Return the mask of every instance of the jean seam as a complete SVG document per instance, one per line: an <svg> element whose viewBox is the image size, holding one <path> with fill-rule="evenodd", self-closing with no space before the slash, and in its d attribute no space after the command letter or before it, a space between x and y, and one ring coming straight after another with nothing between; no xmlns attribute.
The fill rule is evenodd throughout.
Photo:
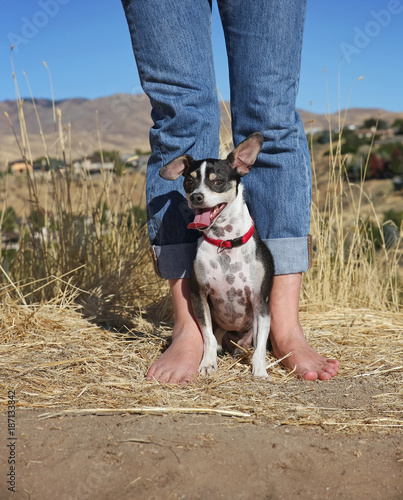
<svg viewBox="0 0 403 500"><path fill-rule="evenodd" d="M155 246L150 244L149 251L152 261L155 273L156 273L158 277L162 278L158 266L158 261L155 250Z"/></svg>

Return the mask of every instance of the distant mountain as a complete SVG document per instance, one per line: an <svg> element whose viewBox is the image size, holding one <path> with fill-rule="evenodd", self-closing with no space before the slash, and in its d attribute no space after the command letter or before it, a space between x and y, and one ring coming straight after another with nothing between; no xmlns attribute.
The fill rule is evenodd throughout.
<svg viewBox="0 0 403 500"><path fill-rule="evenodd" d="M147 97L143 94L134 95L128 94L116 94L111 96L92 100L80 98L63 100L55 102L55 114L52 102L47 99L36 99L34 105L31 99L25 99L22 104L32 157L36 158L44 155L45 149L38 120L39 118L49 155L56 156L62 147L59 130L63 131L64 146L68 156L71 143L71 156L75 158L89 155L100 148L100 143L103 149L116 149L123 153L133 153L137 149L144 151L149 150L148 135L152 123L150 115L151 108ZM5 162L14 160L21 157L10 123L3 112L7 113L21 143L17 101L0 101L0 169L4 169ZM361 125L365 119L378 116L380 111L382 119L391 123L397 118L403 118L403 113L395 113L373 109L350 109L346 115L345 125ZM299 110L306 129L329 128L328 118L324 115ZM339 119L337 112L330 115L332 128L337 128ZM229 131L229 120L225 112L222 112L223 121ZM341 112L341 123L344 118L344 112Z"/></svg>
<svg viewBox="0 0 403 500"><path fill-rule="evenodd" d="M39 119L50 156L56 156L61 149L61 144L59 130L62 129L67 154L71 143L71 154L73 158L89 155L95 150L104 149L117 149L124 153L132 153L137 149L148 150L148 131L151 124L149 100L145 95L135 95L117 94L112 96L93 100L81 99L70 99L56 102L54 114L52 102L46 99L36 99L34 105L31 99L23 100L23 109L30 146L33 157L43 156L45 149L40 133ZM19 138L20 130L17 101L5 101L0 103L0 162L12 160L21 156L8 120L3 112L7 112Z"/></svg>

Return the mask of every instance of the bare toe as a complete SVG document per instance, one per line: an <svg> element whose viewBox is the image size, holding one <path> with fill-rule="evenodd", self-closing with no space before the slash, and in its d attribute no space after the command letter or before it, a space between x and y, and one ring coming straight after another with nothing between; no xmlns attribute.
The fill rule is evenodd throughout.
<svg viewBox="0 0 403 500"><path fill-rule="evenodd" d="M325 366L324 370L328 373L333 377L334 376L338 373L339 369L339 361L337 360L332 359L328 359Z"/></svg>
<svg viewBox="0 0 403 500"><path fill-rule="evenodd" d="M316 371L312 370L305 370L301 375L297 375L298 377L308 381L315 381L318 379L318 375Z"/></svg>

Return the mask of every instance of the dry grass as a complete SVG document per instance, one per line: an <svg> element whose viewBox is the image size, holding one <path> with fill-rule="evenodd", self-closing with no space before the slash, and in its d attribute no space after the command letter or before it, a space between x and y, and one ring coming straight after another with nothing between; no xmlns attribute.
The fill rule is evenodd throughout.
<svg viewBox="0 0 403 500"><path fill-rule="evenodd" d="M238 359L227 355L220 359L217 373L209 379L201 379L184 387L171 386L144 380L147 369L160 354L169 340L169 327L162 325L157 328L138 316L135 327L125 334L117 334L98 327L83 319L78 310L50 305L25 307L9 301L4 303L1 318L1 352L0 379L1 393L5 395L9 389L16 390L19 408L43 408L43 417L64 414L119 412L124 413L162 414L167 412L206 413L215 412L245 421L268 422L280 425L318 426L325 428L351 432L370 429L390 431L403 428L403 368L402 364L403 344L403 314L374 312L370 310L343 309L313 314L301 314L308 340L319 352L341 359L341 373L335 380L324 383L310 383L297 380L276 364L269 369L270 381L259 381L251 376L249 355ZM276 361L268 357L268 364Z"/></svg>
<svg viewBox="0 0 403 500"><path fill-rule="evenodd" d="M134 200L141 204L141 208L145 208L145 175L139 172L128 172L122 177L104 175L76 177L71 180L70 193L73 213L86 213L93 199L99 199L107 194L109 203L113 211L120 209L127 208L127 200ZM30 200L28 185L24 174L19 175L6 175L0 178L0 208L4 205L13 207L18 217L28 217L32 209L32 200ZM55 196L54 184L50 172L35 172L37 193L44 209L49 213L54 213L56 208L54 200ZM56 184L64 184L63 179ZM107 185L107 191L104 190Z"/></svg>
<svg viewBox="0 0 403 500"><path fill-rule="evenodd" d="M85 182L72 195L70 178L51 174L52 195L44 200L34 180L27 176L32 207L42 211L46 200L45 232L39 239L28 223L23 227L23 245L12 266L2 270L0 329L1 350L0 367L1 403L5 409L7 390L16 390L19 408L43 408L44 415L110 411L147 413L181 412L218 412L245 421L269 421L279 425L317 426L346 431L367 430L400 431L403 425L403 362L403 316L401 312L401 287L397 275L401 252L401 240L393 247L376 252L373 239L362 222L361 206L364 195L363 185L356 187L344 182L344 158L338 153L330 159L328 183L323 203L314 193L312 224L315 250L312 270L305 275L301 305L301 318L309 343L322 354L340 359L342 369L337 379L324 383L304 383L285 371L274 359L268 358L270 381L254 380L250 372L250 352L242 358L222 357L216 376L182 387L168 386L145 380L145 372L169 342L172 311L165 283L155 277L148 253L147 233L129 215L135 201L121 180L122 196L117 196L118 203L112 202L111 189L117 187L111 178L105 177L101 194ZM22 155L29 159L29 139L24 128L23 106L21 102L20 113L22 137L20 141ZM68 158L67 139L59 114L61 155ZM344 225L346 206L351 211L354 224ZM374 218L380 230L383 226L374 209ZM85 218L92 223L81 225L76 222ZM101 324L121 330L104 329ZM74 197L84 201L77 204Z"/></svg>
<svg viewBox="0 0 403 500"><path fill-rule="evenodd" d="M313 179L313 198L311 218L311 231L313 238L314 250L312 271L305 275L303 293L303 308L311 310L326 309L334 307L365 307L380 310L400 311L402 303L402 286L399 275L403 252L403 227L395 228L398 237L395 245L388 245L385 240L383 227L391 222L382 219L365 189L365 181L370 155L369 151L366 162L362 167L362 177L360 183L354 184L347 180L345 161L347 155L342 155L343 129L339 123L340 131L337 144L330 143L329 167L326 184L318 186L315 165L315 154L312 155ZM374 230L379 234L381 249L376 248ZM364 202L366 206L365 212L371 212L371 217L362 214ZM333 130L330 122L329 131ZM333 145L336 151L333 155Z"/></svg>

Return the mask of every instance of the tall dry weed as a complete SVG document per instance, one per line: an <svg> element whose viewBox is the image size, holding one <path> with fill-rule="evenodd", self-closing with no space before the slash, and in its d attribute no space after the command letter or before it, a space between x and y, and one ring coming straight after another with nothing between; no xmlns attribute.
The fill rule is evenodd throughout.
<svg viewBox="0 0 403 500"><path fill-rule="evenodd" d="M87 314L102 322L118 326L130 324L130 317L155 304L165 300L166 288L162 281L156 277L149 254L147 232L138 210L133 194L136 185L144 182L142 174L118 177L112 173L104 172L100 180L95 180L88 174L83 174L78 178L72 169L70 127L64 124L60 109L56 109L53 101L53 111L58 137L58 153L66 165L65 169L55 170L50 167L50 155L38 114L36 116L43 143L48 172L31 172L27 169L25 180L29 194L30 215L24 219L19 229L20 237L19 248L13 257L1 254L2 266L1 271L2 295L12 295L21 302L77 301L81 304ZM14 74L18 107L19 133L11 123L21 154L27 166L33 164L24 112L24 102L20 97L17 81ZM101 184L101 190L95 183Z"/></svg>
<svg viewBox="0 0 403 500"><path fill-rule="evenodd" d="M402 240L403 228L399 228L397 240L391 245L386 242L383 228L389 221L382 221L370 197L366 194L365 182L371 149L361 169L361 181L356 184L349 181L345 162L348 155L342 154L343 126L339 124L339 132L336 144L330 142L328 178L324 196L317 182L315 159L315 153L312 154L313 184L313 199L311 217L311 231L313 238L313 261L311 270L304 276L302 295L302 308L320 310L338 307L365 307L387 310L400 310L402 303L402 290L399 278L399 267L402 255ZM372 215L369 221L362 209L364 200L369 205ZM376 242L374 227L380 241L380 245ZM332 126L329 120L330 138ZM311 152L314 147L311 140ZM371 148L375 137L374 133Z"/></svg>
<svg viewBox="0 0 403 500"><path fill-rule="evenodd" d="M63 124L63 117L53 104L55 127L58 132L58 152L68 167L61 171L50 170L41 176L27 172L26 181L30 192L31 218L25 219L20 229L20 247L12 261L6 263L2 254L2 295L12 295L21 302L66 302L73 300L82 304L87 314L107 323L120 326L129 324L132 316L145 308L150 309L155 320L169 319L171 315L166 285L155 276L148 252L148 238L145 227L137 220L130 189L126 189L126 177L118 178L112 174L103 174L101 191L95 189L91 175L76 180L72 172L70 126ZM325 195L320 193L315 174L315 154L312 161L314 182L311 231L313 236L314 248L312 269L304 276L301 305L304 310L319 310L337 307L369 307L379 309L396 310L401 307L401 291L397 273L401 255L401 239L392 247L387 246L383 237L382 224L373 205L373 219L381 234L382 248L377 250L371 229L362 216L362 202L365 196L364 182L367 165L363 165L362 182L355 186L346 179L345 158L341 152L343 130L342 122L334 155L332 142L330 148L328 181ZM29 144L29 137L24 116L24 104L19 94L18 85L14 75L19 114L19 134L13 129L23 158L27 164L32 162ZM38 124L44 147L44 155L50 168L49 153L38 115ZM120 191L119 202L112 201L111 189ZM51 196L41 194L43 183L51 188Z"/></svg>

